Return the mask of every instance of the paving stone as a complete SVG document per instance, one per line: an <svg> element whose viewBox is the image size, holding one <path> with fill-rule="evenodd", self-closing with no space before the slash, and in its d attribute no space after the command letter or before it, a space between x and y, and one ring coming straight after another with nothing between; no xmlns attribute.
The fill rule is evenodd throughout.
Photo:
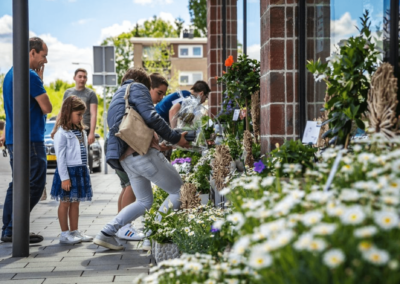
<svg viewBox="0 0 400 284"><path fill-rule="evenodd" d="M0 281L2 282L4 280L10 280L17 274L15 273L6 273L4 272L3 274L3 269L0 274Z"/></svg>
<svg viewBox="0 0 400 284"><path fill-rule="evenodd" d="M51 284L78 283L88 283L87 279L93 283L111 283L115 277L110 275L111 276L101 276L99 277L95 276L88 278L79 277L61 278L47 278L44 282L43 284Z"/></svg>
<svg viewBox="0 0 400 284"><path fill-rule="evenodd" d="M31 279L15 280L1 281L1 284L41 284L45 281L44 277L43 279Z"/></svg>
<svg viewBox="0 0 400 284"><path fill-rule="evenodd" d="M13 279L28 279L53 278L68 277L70 276L75 277L79 277L82 273L82 271L60 271L56 272L47 272L27 273L17 273L14 277Z"/></svg>

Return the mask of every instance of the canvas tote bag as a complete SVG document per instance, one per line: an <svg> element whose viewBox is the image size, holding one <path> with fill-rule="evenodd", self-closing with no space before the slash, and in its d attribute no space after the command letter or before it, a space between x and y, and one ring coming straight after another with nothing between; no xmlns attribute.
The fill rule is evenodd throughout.
<svg viewBox="0 0 400 284"><path fill-rule="evenodd" d="M134 150L141 155L145 155L148 151L152 140L154 135L154 130L148 127L139 113L129 106L128 100L130 92L130 88L133 83L132 83L127 86L125 94L125 103L126 107L124 116L119 127L119 132L114 135L120 138L124 141Z"/></svg>

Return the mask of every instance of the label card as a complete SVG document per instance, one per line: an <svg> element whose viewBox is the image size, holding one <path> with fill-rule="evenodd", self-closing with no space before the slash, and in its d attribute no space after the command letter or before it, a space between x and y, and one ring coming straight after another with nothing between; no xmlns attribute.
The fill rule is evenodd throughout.
<svg viewBox="0 0 400 284"><path fill-rule="evenodd" d="M240 111L240 109L235 109L234 112L233 117L233 121L237 121L239 117Z"/></svg>
<svg viewBox="0 0 400 284"><path fill-rule="evenodd" d="M208 122L208 127L209 127L213 126L213 122L210 118Z"/></svg>
<svg viewBox="0 0 400 284"><path fill-rule="evenodd" d="M317 143L321 127L317 123L317 121L307 121L307 122L303 136L302 143L304 144L308 144L312 143L313 145Z"/></svg>

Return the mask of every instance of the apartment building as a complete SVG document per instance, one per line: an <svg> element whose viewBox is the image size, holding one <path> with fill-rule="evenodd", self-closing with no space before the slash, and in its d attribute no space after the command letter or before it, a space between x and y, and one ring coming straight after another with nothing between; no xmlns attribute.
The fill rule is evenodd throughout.
<svg viewBox="0 0 400 284"><path fill-rule="evenodd" d="M174 53L170 59L171 65L171 77L175 77L177 72L178 74L179 86L181 90L189 90L194 83L198 80L208 80L207 71L207 38L132 38L131 42L134 46L134 66L143 66L143 60L144 56L148 56L148 50L160 41L168 43L173 49Z"/></svg>

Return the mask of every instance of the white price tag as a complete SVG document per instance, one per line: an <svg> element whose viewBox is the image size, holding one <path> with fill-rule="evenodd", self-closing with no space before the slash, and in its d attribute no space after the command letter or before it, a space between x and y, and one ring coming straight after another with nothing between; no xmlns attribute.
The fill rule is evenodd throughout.
<svg viewBox="0 0 400 284"><path fill-rule="evenodd" d="M210 119L209 118L208 125L209 127L213 126L213 121Z"/></svg>
<svg viewBox="0 0 400 284"><path fill-rule="evenodd" d="M239 117L240 111L240 109L235 109L234 112L233 117L233 121L237 121Z"/></svg>
<svg viewBox="0 0 400 284"><path fill-rule="evenodd" d="M307 122L303 136L302 143L304 144L308 144L312 143L313 145L317 143L321 127L317 125L317 121L307 121Z"/></svg>

